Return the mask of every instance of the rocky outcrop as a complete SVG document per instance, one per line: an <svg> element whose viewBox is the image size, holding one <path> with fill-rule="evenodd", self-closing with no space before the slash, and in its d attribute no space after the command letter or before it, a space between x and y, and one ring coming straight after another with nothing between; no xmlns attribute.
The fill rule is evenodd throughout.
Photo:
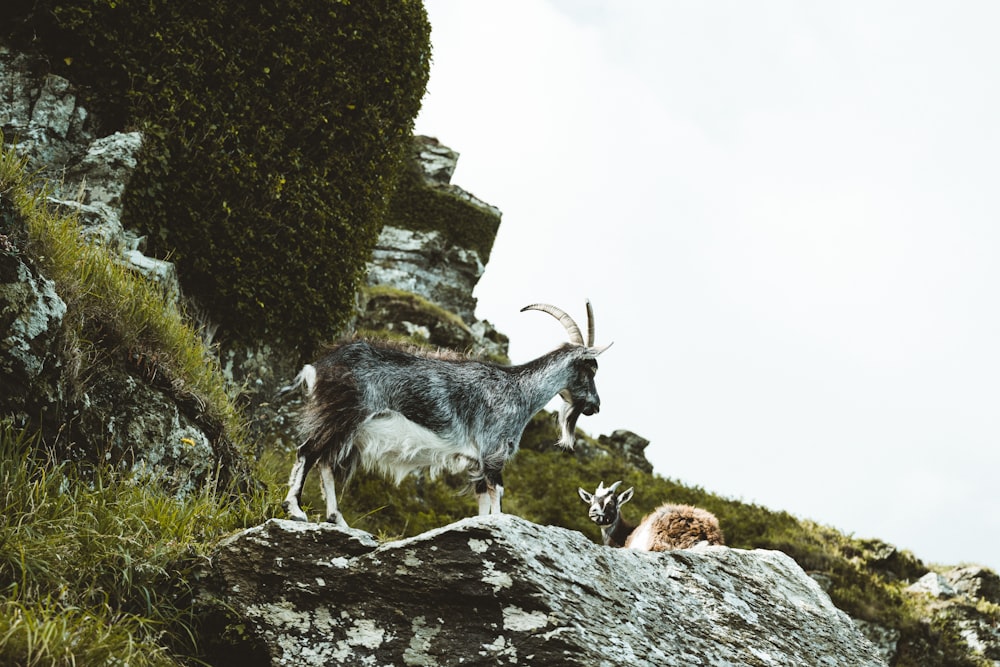
<svg viewBox="0 0 1000 667"><path fill-rule="evenodd" d="M922 601L926 612L923 622L929 626L944 621L954 626L972 654L976 654L987 660L987 664L1000 665L1000 631L993 617L983 608L1000 606L1000 576L988 569L978 566L963 566L940 572L930 571L904 590Z"/></svg>
<svg viewBox="0 0 1000 667"><path fill-rule="evenodd" d="M250 482L248 465L198 399L162 375L141 350L110 354L95 347L88 355L82 352L64 320L68 308L56 286L22 250L28 237L27 225L11 202L0 193L0 412L16 426L39 430L50 444L57 441L60 455L70 459L100 460L163 482L176 492L188 492L217 477L246 487ZM108 258L155 281L176 304L181 295L173 265L143 255L144 239L121 227L122 199L143 141L139 132L116 132L98 137L97 123L82 104L72 83L48 73L43 61L0 47L0 128L5 142L27 161L27 167L50 194L47 201L57 213L79 218L82 237L108 251Z"/></svg>
<svg viewBox="0 0 1000 667"><path fill-rule="evenodd" d="M368 267L368 284L387 285L420 295L471 321L474 317L475 302L472 298L472 290L486 268L474 251L448 245L439 231L416 231L387 226L381 232Z"/></svg>
<svg viewBox="0 0 1000 667"><path fill-rule="evenodd" d="M46 73L44 62L25 54L14 52L0 45L0 127L4 140L28 160L28 167L45 179L52 204L66 212L78 214L86 237L107 246L119 262L156 282L176 301L180 294L178 278L172 263L143 255L146 239L122 227L120 220L123 193L135 167L142 140L139 132L115 132L100 137L97 122L83 105L73 84L62 77Z"/></svg>
<svg viewBox="0 0 1000 667"><path fill-rule="evenodd" d="M471 518L407 539L380 545L367 534L328 525L273 520L232 537L212 556L210 569L204 573L206 607L226 606L235 615L229 622L246 628L266 649L271 665L561 665L611 666L722 665L883 665L872 646L791 558L774 551L746 551L715 547L652 554L597 546L576 531L536 525L512 515Z"/></svg>
<svg viewBox="0 0 1000 667"><path fill-rule="evenodd" d="M7 411L26 419L28 414L44 413L62 399L63 388L60 379L63 363L60 353L63 319L67 306L56 292L54 283L20 258L16 247L4 236L4 244L0 245L0 385L0 406L6 406ZM12 214L8 211L4 216L4 229L10 229L7 222ZM3 194L0 194L0 208L5 208Z"/></svg>
<svg viewBox="0 0 1000 667"><path fill-rule="evenodd" d="M386 225L381 233L368 266L368 284L388 286L416 294L459 316L470 325L475 319L474 312L476 304L473 291L485 269L483 258L475 250L451 245L440 231L419 231ZM443 190L499 221L500 211L450 182L456 166L459 154L430 137L415 137L413 158L426 187Z"/></svg>
<svg viewBox="0 0 1000 667"><path fill-rule="evenodd" d="M597 442L609 450L620 453L626 461L641 471L652 474L653 467L644 454L651 441L627 430L619 429L608 435L600 435Z"/></svg>

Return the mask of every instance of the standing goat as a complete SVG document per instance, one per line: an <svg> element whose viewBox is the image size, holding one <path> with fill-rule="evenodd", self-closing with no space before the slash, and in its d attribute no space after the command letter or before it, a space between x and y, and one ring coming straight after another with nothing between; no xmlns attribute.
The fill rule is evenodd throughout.
<svg viewBox="0 0 1000 667"><path fill-rule="evenodd" d="M432 475L445 470L468 473L477 495L480 515L500 513L503 490L501 472L506 462L516 453L522 433L531 418L558 394L566 402L558 415L562 432L558 445L572 450L577 418L599 412L600 401L595 385L596 357L608 347L594 347L594 317L587 301L588 335L586 343L574 320L562 310L547 304L531 304L521 310L538 310L556 317L569 334L570 342L524 365L505 366L465 357L450 352L434 353L384 342L354 340L337 345L314 365L306 365L289 388L305 383L309 397L299 425L301 440L283 507L293 520L308 520L300 506L303 483L314 464L319 467L328 521L347 527L337 505L335 482L346 482L361 464L367 470L376 469L399 482L409 473L428 469Z"/></svg>
<svg viewBox="0 0 1000 667"><path fill-rule="evenodd" d="M632 498L635 489L630 488L616 496L615 491L622 481L618 481L605 489L602 481L593 495L579 487L578 492L582 500L589 504L589 516L601 528L604 544L608 546L629 548L645 551L661 551L689 548L703 542L712 545L723 545L724 539L717 518L706 510L686 505L663 504L643 518L637 527L626 522L621 515L620 507Z"/></svg>

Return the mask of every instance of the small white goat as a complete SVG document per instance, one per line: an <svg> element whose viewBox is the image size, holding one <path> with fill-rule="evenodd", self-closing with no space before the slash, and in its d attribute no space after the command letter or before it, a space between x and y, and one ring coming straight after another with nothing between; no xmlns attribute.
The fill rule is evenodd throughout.
<svg viewBox="0 0 1000 667"><path fill-rule="evenodd" d="M622 481L618 481L605 489L602 481L593 494L579 487L578 492L582 500L589 504L589 516L601 528L604 544L613 547L622 547L645 551L661 551L690 548L701 543L713 545L724 545L724 538L716 516L706 510L687 505L663 504L644 517L637 527L625 521L621 515L621 507L632 498L635 488L630 488L616 496L615 491Z"/></svg>

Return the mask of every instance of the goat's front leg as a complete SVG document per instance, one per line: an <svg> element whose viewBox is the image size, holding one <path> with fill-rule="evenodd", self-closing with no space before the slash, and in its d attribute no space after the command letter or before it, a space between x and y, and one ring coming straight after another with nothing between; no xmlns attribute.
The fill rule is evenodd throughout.
<svg viewBox="0 0 1000 667"><path fill-rule="evenodd" d="M479 508L479 515L496 514L502 514L501 504L504 491L501 472L498 470L493 471L487 470L483 479L478 480L476 484L476 490Z"/></svg>

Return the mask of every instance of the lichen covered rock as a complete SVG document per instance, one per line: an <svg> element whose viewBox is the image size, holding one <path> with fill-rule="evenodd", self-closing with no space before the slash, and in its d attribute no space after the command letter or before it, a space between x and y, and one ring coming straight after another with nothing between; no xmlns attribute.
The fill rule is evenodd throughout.
<svg viewBox="0 0 1000 667"><path fill-rule="evenodd" d="M345 531L331 525L274 520L236 535L220 547L204 577L203 601L225 605L267 650L271 665L568 665L605 666L730 665L883 665L880 657L849 619L789 557L774 551L744 551L718 547L650 554L595 545L576 531L537 525L511 515L473 517L411 538L380 545L360 531Z"/></svg>

